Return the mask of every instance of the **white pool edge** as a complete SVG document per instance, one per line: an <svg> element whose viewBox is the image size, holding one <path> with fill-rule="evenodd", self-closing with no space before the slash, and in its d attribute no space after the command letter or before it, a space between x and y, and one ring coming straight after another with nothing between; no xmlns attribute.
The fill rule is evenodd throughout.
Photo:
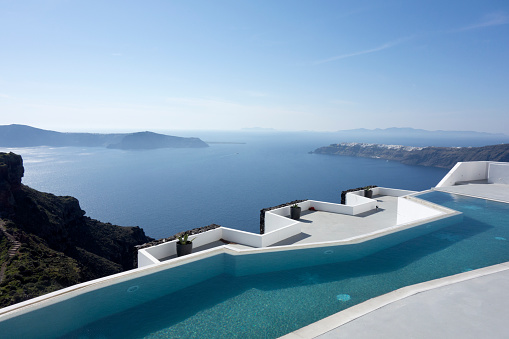
<svg viewBox="0 0 509 339"><path fill-rule="evenodd" d="M438 205L444 212L444 214L396 226L392 226L370 233L346 239L332 241L259 248L240 249L227 245L221 246L198 252L185 256L157 263L89 281L65 288L31 299L9 306L0 309L0 322L31 311L32 309L51 305L55 303L69 299L77 295L115 284L119 283L164 270L224 253L232 255L243 255L296 250L325 247L348 245L360 243L436 221L449 218L463 213Z"/></svg>
<svg viewBox="0 0 509 339"><path fill-rule="evenodd" d="M280 337L282 339L292 339L315 338L330 331L334 330L341 326L390 304L415 295L424 292L436 289L441 287L455 284L481 277L509 270L509 262L505 262L500 264L490 266L467 272L462 273L417 284L404 287L388 293L368 300L362 303L355 305L316 322Z"/></svg>

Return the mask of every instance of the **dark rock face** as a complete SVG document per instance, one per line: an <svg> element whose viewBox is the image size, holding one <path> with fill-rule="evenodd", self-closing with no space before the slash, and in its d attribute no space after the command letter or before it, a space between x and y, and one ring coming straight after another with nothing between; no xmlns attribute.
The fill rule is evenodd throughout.
<svg viewBox="0 0 509 339"><path fill-rule="evenodd" d="M19 190L21 186L21 178L23 177L24 171L23 164L21 156L15 154L11 152L12 153L0 153L0 217L2 216L2 212L12 211L15 201L13 193Z"/></svg>
<svg viewBox="0 0 509 339"><path fill-rule="evenodd" d="M476 161L496 161L505 162L509 161L509 144L505 144L477 147L412 147L396 145L366 144L358 143L341 143L323 147L317 149L311 153L319 154L340 155L375 158L398 161L404 164L437 167L451 169L457 162Z"/></svg>
<svg viewBox="0 0 509 339"><path fill-rule="evenodd" d="M11 153L0 153L0 215L8 233L22 243L18 254L10 259L5 278L0 287L0 306L23 300L18 294L21 286L25 289L30 289L23 294L32 297L81 282L117 273L134 268L137 254L135 246L154 240L146 236L140 227L122 227L100 222L84 216L85 212L80 208L78 200L68 196L56 196L52 194L40 192L22 184L23 168L21 156ZM19 274L19 266L25 271L29 265L31 274ZM2 300L3 296L10 297L9 301ZM49 273L53 270L60 273Z"/></svg>
<svg viewBox="0 0 509 339"><path fill-rule="evenodd" d="M4 181L11 185L11 186L16 187L21 184L21 180L24 174L24 170L22 158L21 156L11 152L9 153L0 153L0 182Z"/></svg>

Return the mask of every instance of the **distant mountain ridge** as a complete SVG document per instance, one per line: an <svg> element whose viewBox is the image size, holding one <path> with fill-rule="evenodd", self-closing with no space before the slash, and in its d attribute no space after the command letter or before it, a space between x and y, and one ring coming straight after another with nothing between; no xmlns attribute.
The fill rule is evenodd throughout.
<svg viewBox="0 0 509 339"><path fill-rule="evenodd" d="M150 132L101 134L99 133L65 133L35 128L30 126L13 124L13 125L0 125L0 146L7 147L29 147L42 146L65 147L71 146L78 147L104 147L120 149L144 149L167 148L191 148L208 147L208 144L197 138L187 138L172 136Z"/></svg>
<svg viewBox="0 0 509 339"><path fill-rule="evenodd" d="M397 145L392 145L361 143L345 143L347 142L318 148L310 153L318 154L339 155L360 157L375 158L397 161L409 165L416 165L446 168L452 168L457 162L474 161L492 161L509 162L509 144L494 145L479 147L416 147Z"/></svg>
<svg viewBox="0 0 509 339"><path fill-rule="evenodd" d="M470 136L468 137L477 136L502 136L509 137L509 136L502 133L494 133L471 131L465 131L443 130L429 130L419 129L407 127L389 127L391 128L380 129L382 128L369 129L361 128L357 129L343 130L339 130L335 133L368 133L389 134L394 135L398 134L429 135L438 135L461 136Z"/></svg>
<svg viewBox="0 0 509 339"><path fill-rule="evenodd" d="M509 135L498 133L493 133L469 131L446 131L440 130L432 131L420 129L408 128L399 128L393 127L384 129L363 129L341 130L331 133L335 140L339 140L351 142L383 144L392 144L418 146L445 146L449 147L464 146L482 146L509 143Z"/></svg>

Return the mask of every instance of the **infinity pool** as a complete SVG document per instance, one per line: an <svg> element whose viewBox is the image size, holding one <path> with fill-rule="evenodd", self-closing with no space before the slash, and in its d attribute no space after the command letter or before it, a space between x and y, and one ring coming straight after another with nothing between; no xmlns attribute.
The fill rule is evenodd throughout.
<svg viewBox="0 0 509 339"><path fill-rule="evenodd" d="M222 254L96 290L8 320L0 322L0 333L9 333L9 337L39 337L43 334L49 337L76 338L276 338L369 299L406 286L504 262L509 260L509 205L485 200L463 197L440 192L430 192L418 197L463 212L463 220L443 227L435 225L437 230L387 248L397 234L375 239L361 244L238 256ZM28 330L26 324L32 324Z"/></svg>

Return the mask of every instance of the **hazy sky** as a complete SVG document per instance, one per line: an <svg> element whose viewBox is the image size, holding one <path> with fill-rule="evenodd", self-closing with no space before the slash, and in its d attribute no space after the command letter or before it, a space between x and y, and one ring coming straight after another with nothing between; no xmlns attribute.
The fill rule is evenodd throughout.
<svg viewBox="0 0 509 339"><path fill-rule="evenodd" d="M40 0L0 0L0 124L17 123L65 131L94 130L238 129L257 126L285 130L319 130L328 131L357 128L411 127L427 129L466 130L509 133L509 1L475 0L413 0L255 1L189 1Z"/></svg>

